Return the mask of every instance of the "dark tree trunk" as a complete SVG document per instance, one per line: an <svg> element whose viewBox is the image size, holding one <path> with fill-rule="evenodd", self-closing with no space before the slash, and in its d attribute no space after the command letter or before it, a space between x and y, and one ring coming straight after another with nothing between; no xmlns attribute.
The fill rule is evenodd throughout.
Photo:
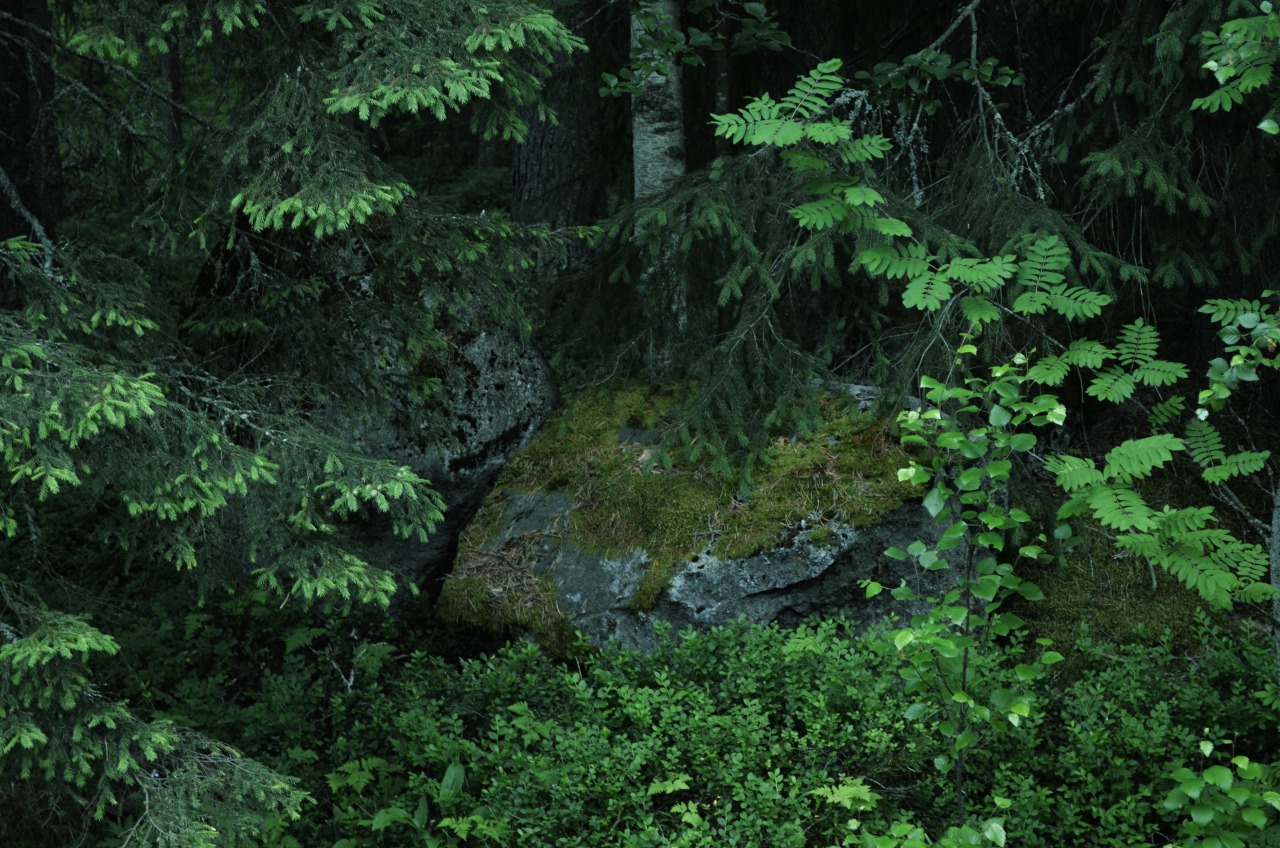
<svg viewBox="0 0 1280 848"><path fill-rule="evenodd" d="M179 46L177 39L169 35L166 39L167 51L161 56L161 71L168 84L170 97L173 102L165 104L164 121L165 139L171 149L175 149L182 143L182 114L173 104L183 103L183 84L181 62L178 52Z"/></svg>
<svg viewBox="0 0 1280 848"><path fill-rule="evenodd" d="M594 223L608 214L608 191L622 176L626 155L608 140L617 135L621 109L618 100L599 96L600 73L615 70L626 62L627 16L625 4L603 7L594 2L564 2L556 5L555 14L591 45L591 52L558 58L546 83L545 96L548 105L558 114L558 123L553 125L526 115L531 130L525 143L516 147L513 156L513 219L519 222L543 224L553 229Z"/></svg>
<svg viewBox="0 0 1280 848"><path fill-rule="evenodd" d="M0 240L16 236L52 237L55 225L62 212L63 188L53 104L54 77L50 53L52 46L43 34L51 31L52 17L46 0L0 0L0 171Z"/></svg>
<svg viewBox="0 0 1280 848"><path fill-rule="evenodd" d="M596 224L610 214L610 198L630 196L629 150L619 138L625 137L626 103L622 98L600 96L601 73L615 72L626 63L629 36L627 4L601 4L593 0L569 0L555 4L555 15L590 44L590 52L558 57L545 81L544 100L558 116L557 124L538 121L533 113L525 115L530 131L525 142L512 148L512 218L515 222L544 226L553 231ZM581 356L580 344L592 349L596 341L583 339L582 327L596 326L632 309L616 288L602 287L598 251L585 241L567 236L558 247L539 253L533 275L547 318L538 342L550 357L572 348Z"/></svg>

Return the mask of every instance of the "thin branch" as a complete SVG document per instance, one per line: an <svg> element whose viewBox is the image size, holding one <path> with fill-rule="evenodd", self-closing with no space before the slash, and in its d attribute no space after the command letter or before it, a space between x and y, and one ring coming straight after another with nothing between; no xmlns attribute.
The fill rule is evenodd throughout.
<svg viewBox="0 0 1280 848"><path fill-rule="evenodd" d="M1218 499L1230 506L1256 531L1262 536L1269 548L1276 540L1272 538L1271 529L1254 515L1231 488L1225 485L1218 485L1211 488L1213 492Z"/></svg>
<svg viewBox="0 0 1280 848"><path fill-rule="evenodd" d="M956 17L944 32L927 47L917 52L923 52L926 50L935 50L945 42L955 31L966 18L972 16L983 0L972 0L969 5L959 12Z"/></svg>
<svg viewBox="0 0 1280 848"><path fill-rule="evenodd" d="M140 139L152 138L151 136L136 129L128 120L125 115L113 109L105 100L81 83L62 74L57 72L56 77L64 90L74 91L100 108L106 114L113 117L118 124L132 137Z"/></svg>
<svg viewBox="0 0 1280 848"><path fill-rule="evenodd" d="M24 205L16 188L3 168L0 166L0 188L8 198L11 206L30 225L35 236L44 249L43 271L47 274L51 274L54 246L47 233L37 218Z"/></svg>
<svg viewBox="0 0 1280 848"><path fill-rule="evenodd" d="M164 102L207 129L214 130L219 128L205 120L182 103L148 84L127 69L117 64L87 54L69 50L55 34L8 13L0 11L0 19L16 24L43 37L56 47L66 49L75 57L90 63L95 64L128 81L150 95Z"/></svg>

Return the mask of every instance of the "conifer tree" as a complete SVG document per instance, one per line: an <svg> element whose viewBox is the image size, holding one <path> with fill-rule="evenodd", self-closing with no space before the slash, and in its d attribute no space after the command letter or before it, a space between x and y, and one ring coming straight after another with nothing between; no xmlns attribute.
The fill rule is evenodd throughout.
<svg viewBox="0 0 1280 848"><path fill-rule="evenodd" d="M547 10L528 2L220 2L67 4L10 4L0 14L0 53L25 59L21 71L4 62L3 126L29 128L0 188L0 273L11 296L0 305L0 451L0 810L0 843L71 844L97 821L117 843L225 845L253 834L266 816L296 817L303 797L295 785L211 739L137 712L93 684L93 669L120 649L90 618L115 600L85 590L116 586L124 575L178 569L192 573L192 605L201 592L260 588L285 603L387 603L401 581L387 564L369 561L366 534L348 532L350 518L374 515L400 537L425 540L441 518L439 497L416 471L381 457L359 423L385 413L394 393L429 394L439 316L500 308L522 260L513 230L499 218L462 216L441 208L403 166L412 143L440 121L463 121L482 137L518 140L540 119L538 70L552 57L583 46ZM66 215L46 177L66 174Z"/></svg>

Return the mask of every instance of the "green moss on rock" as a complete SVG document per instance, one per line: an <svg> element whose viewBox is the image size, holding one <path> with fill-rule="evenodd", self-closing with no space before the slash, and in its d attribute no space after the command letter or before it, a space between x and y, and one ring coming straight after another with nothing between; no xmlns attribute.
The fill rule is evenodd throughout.
<svg viewBox="0 0 1280 848"><path fill-rule="evenodd" d="M808 439L781 435L766 452L749 499L738 497L737 487L700 464L664 468L658 460L657 432L664 424L664 416L680 402L677 396L655 394L643 387L628 385L584 393L554 416L534 440L514 456L503 471L495 490L463 537L452 582L474 580L506 521L506 492L563 492L575 506L568 517L567 540L578 548L611 557L641 548L649 555L649 568L630 602L634 609L652 608L679 565L711 545L711 553L723 559L743 557L771 547L802 521L840 521L857 527L870 525L917 493L898 481L896 471L909 461L886 424L851 415L835 398L818 400L825 422ZM495 612L508 622L503 609Z"/></svg>
<svg viewBox="0 0 1280 848"><path fill-rule="evenodd" d="M466 574L451 576L443 586L438 601L438 609L443 620L448 623L508 635L516 631L527 631L553 655L565 655L573 648L576 637L556 604L556 589L550 578L539 578L526 568L517 566L505 567L500 566L494 570L471 569Z"/></svg>

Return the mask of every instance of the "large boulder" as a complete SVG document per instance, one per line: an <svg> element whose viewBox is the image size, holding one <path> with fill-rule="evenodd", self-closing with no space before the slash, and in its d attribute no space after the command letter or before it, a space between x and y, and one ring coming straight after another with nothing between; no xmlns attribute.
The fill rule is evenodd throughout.
<svg viewBox="0 0 1280 848"><path fill-rule="evenodd" d="M574 504L562 493L507 493L505 521L483 551L473 551L451 577L456 586L481 579L485 585L467 601L479 615L460 616L474 625L504 623L528 627L538 639L560 640L568 633L558 629L560 615L568 629L584 634L599 645L610 639L645 652L657 645L656 621L668 622L678 631L687 627L706 628L744 618L755 623L795 624L811 614L847 611L868 622L894 615L907 616L923 610L910 602L895 602L887 592L868 600L862 582L873 580L890 587L906 582L922 594L938 589L938 574L883 555L889 546L904 546L917 539L936 539L938 529L918 501L909 501L883 515L877 523L860 529L834 520L803 521L782 529L772 546L739 558L716 556L712 542L678 565L650 608L635 605L653 560L644 548L613 554L589 551L577 546L569 529Z"/></svg>
<svg viewBox="0 0 1280 848"><path fill-rule="evenodd" d="M368 452L407 466L429 480L445 504L445 518L427 543L398 539L372 515L366 527L370 559L391 566L419 582L434 582L445 575L453 561L459 535L474 516L508 458L531 439L558 403L557 387L549 365L533 345L514 333L489 331L458 339L429 365L442 378L438 389L423 402L411 389L416 376L407 364L402 372L388 371L382 376L391 388L392 408L352 423L350 430Z"/></svg>
<svg viewBox="0 0 1280 848"><path fill-rule="evenodd" d="M861 583L871 579L891 587L905 581L923 592L934 591L943 577L883 555L886 548L936 539L939 531L913 491L898 481L896 471L910 459L879 424L847 414L834 400L828 404L828 424L807 439L782 439L772 450L750 499L737 497L737 489L698 469L654 472L651 430L663 404L636 389L580 398L512 460L464 538L440 602L446 618L471 625L528 633L553 648L564 648L575 630L598 643L611 639L642 650L654 645L656 621L703 628L744 617L753 622L795 623L808 614L844 611L870 622L889 614L910 615L918 609L893 600L887 592L869 600Z"/></svg>

